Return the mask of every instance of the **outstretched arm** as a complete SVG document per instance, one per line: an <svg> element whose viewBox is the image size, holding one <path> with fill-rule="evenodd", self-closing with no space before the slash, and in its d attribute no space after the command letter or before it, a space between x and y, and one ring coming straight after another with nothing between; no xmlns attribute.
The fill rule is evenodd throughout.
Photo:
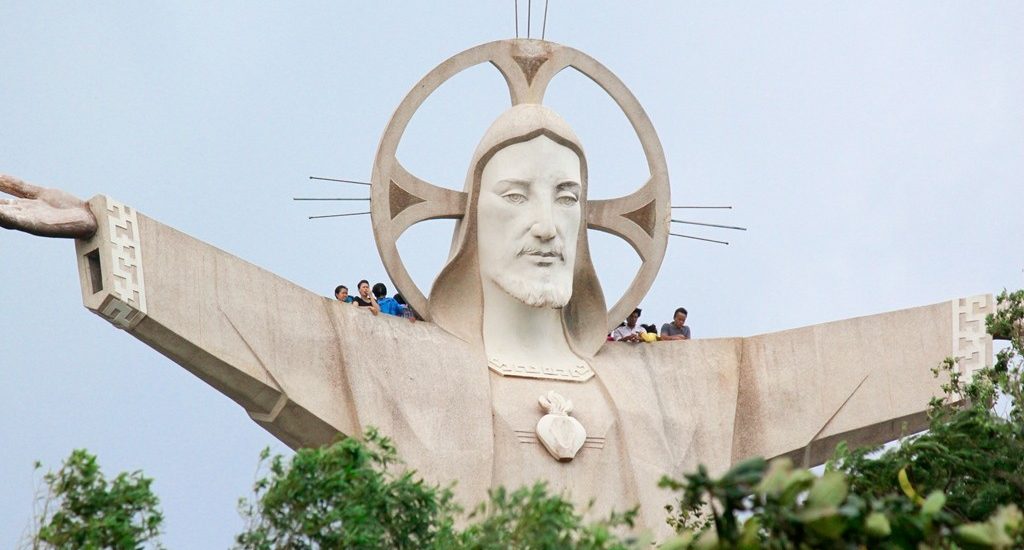
<svg viewBox="0 0 1024 550"><path fill-rule="evenodd" d="M62 190L35 186L13 177L0 174L0 191L18 198L0 198L0 227L22 231L39 236L48 237L85 239L95 234L97 227L96 219L85 202Z"/></svg>
<svg viewBox="0 0 1024 550"><path fill-rule="evenodd" d="M968 380L976 369L991 365L992 340L985 332L985 317L994 311L992 295L978 295L935 304L743 338L733 436L733 461L752 456L772 457L786 455L811 467L829 459L838 441L846 441L851 447L884 443L926 428L929 398L943 395L941 387L945 377L937 379L931 370L948 356L956 359L963 378Z"/></svg>

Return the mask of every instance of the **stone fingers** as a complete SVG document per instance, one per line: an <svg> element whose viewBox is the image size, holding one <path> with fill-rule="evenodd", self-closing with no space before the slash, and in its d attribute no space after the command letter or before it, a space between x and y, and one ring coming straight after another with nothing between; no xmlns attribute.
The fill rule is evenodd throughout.
<svg viewBox="0 0 1024 550"><path fill-rule="evenodd" d="M89 238L96 232L97 226L96 220L86 205L73 208L56 208L44 202L33 199L1 199L0 204L0 227L21 231L42 237L65 238Z"/></svg>
<svg viewBox="0 0 1024 550"><path fill-rule="evenodd" d="M0 174L0 192L6 193L20 198L31 199L36 198L43 190L43 188L30 184L19 179L8 175Z"/></svg>
<svg viewBox="0 0 1024 550"><path fill-rule="evenodd" d="M24 210L21 204L22 199L10 199L0 198L0 228L19 230L25 225L25 219Z"/></svg>
<svg viewBox="0 0 1024 550"><path fill-rule="evenodd" d="M14 177L0 174L0 192L19 197L14 199L0 198L0 227L24 232L40 236L62 238L89 238L96 232L97 222L87 204L73 195L61 190L36 186Z"/></svg>

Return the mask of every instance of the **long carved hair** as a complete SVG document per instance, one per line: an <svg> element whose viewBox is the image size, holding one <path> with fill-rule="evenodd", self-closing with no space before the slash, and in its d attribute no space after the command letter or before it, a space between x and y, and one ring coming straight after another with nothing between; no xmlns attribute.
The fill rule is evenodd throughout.
<svg viewBox="0 0 1024 550"><path fill-rule="evenodd" d="M520 104L503 113L490 127L481 140L473 156L465 186L468 198L466 215L456 224L449 260L433 284L429 299L429 308L432 320L447 331L469 342L482 341L483 300L477 239L477 214L482 172L485 165L500 149L544 135L575 152L579 158L581 175L580 220L571 299L561 310L562 327L566 338L575 353L584 357L592 357L606 339L607 313L604 297L590 257L587 236L587 163L580 141L566 122L553 110L538 104Z"/></svg>

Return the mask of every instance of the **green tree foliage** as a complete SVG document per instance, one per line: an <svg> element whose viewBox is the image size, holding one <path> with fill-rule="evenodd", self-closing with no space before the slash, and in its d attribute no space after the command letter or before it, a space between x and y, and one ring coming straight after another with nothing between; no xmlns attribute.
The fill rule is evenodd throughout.
<svg viewBox="0 0 1024 550"><path fill-rule="evenodd" d="M753 459L737 465L721 478L710 478L703 471L685 476L684 481L665 480L664 485L682 491L679 510L673 510L673 521L678 528L678 535L662 544L663 549L695 549L884 548L1018 548L1024 545L1024 518L1017 503L1000 504L993 515L981 521L962 523L948 507L945 495L937 489L924 498L909 490L902 490L899 475L890 482L891 492L881 497L864 496L851 491L848 475L841 471L832 470L819 477L804 469L795 469L787 458L767 464L762 459ZM693 515L709 518L704 524L691 528Z"/></svg>
<svg viewBox="0 0 1024 550"><path fill-rule="evenodd" d="M591 523L584 522L570 502L560 496L550 494L546 483L538 483L531 487L525 487L511 493L501 488L491 491L489 501L479 506L468 518L469 524L456 538L454 548L470 550L498 550L512 548L538 550L554 550L572 548L583 550L622 549L636 546L639 541L621 537L621 533L634 525L635 509L619 514L613 513L609 518Z"/></svg>
<svg viewBox="0 0 1024 550"><path fill-rule="evenodd" d="M254 500L240 502L240 509L248 524L246 531L237 537L238 547L246 549L383 548L427 548L451 540L453 533L452 523L455 509L449 490L425 484L422 480L414 479L411 472L396 473L396 453L391 443L371 429L365 434L366 444L350 437L330 447L298 450L289 462L279 455L269 458L269 472L254 485ZM261 459L268 460L266 449Z"/></svg>
<svg viewBox="0 0 1024 550"><path fill-rule="evenodd" d="M159 548L156 542L163 519L157 496L151 490L152 480L143 476L141 472L123 473L108 481L102 473L95 457L84 450L74 450L57 472L48 472L42 477L49 491L43 498L42 512L37 519L38 527L31 544L33 549L48 548L69 549L141 549L148 542Z"/></svg>
<svg viewBox="0 0 1024 550"><path fill-rule="evenodd" d="M469 514L469 525L461 531L454 526L462 511L453 503L450 489L427 484L402 469L391 442L370 428L362 441L349 437L329 447L298 450L290 461L279 455L270 458L266 450L262 456L268 473L255 482L253 499L240 502L240 510L249 525L236 539L238 549L419 548L494 550L510 548L541 549L582 548L599 550L626 547L612 532L618 525L631 525L633 514L613 515L609 520L586 525L568 500L550 494L543 483L509 493L502 489L492 491L489 501Z"/></svg>

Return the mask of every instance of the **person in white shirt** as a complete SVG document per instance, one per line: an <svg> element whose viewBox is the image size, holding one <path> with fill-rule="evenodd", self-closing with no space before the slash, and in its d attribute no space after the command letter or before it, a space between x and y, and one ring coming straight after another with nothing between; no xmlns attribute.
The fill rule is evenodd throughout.
<svg viewBox="0 0 1024 550"><path fill-rule="evenodd" d="M646 334L646 330L637 323L642 311L640 308L636 308L626 319L625 324L621 325L612 331L612 337L615 341L634 342L642 342L642 334Z"/></svg>

